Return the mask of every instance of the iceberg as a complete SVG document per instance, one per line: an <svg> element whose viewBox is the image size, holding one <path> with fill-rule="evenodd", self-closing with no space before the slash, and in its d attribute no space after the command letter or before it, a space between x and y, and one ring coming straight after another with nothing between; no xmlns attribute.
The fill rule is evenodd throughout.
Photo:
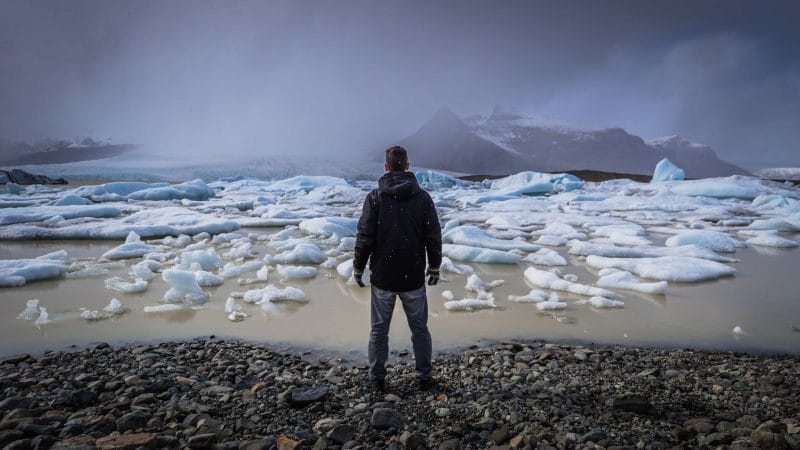
<svg viewBox="0 0 800 450"><path fill-rule="evenodd" d="M709 249L695 245L684 245L673 247L619 247L611 245L588 242L584 242L574 241L569 251L570 254L582 256L600 256L620 258L637 258L671 256L683 256L704 259L719 262L736 262L736 259L719 255L715 252Z"/></svg>
<svg viewBox="0 0 800 450"><path fill-rule="evenodd" d="M113 182L98 185L82 186L77 188L73 191L76 196L88 197L97 201L116 201L121 200L125 197L135 192L148 189L168 187L169 183L121 182Z"/></svg>
<svg viewBox="0 0 800 450"><path fill-rule="evenodd" d="M650 183L661 183L669 181L682 181L685 177L685 172L666 158L663 158L656 166Z"/></svg>
<svg viewBox="0 0 800 450"><path fill-rule="evenodd" d="M168 269L162 273L163 280L169 284L170 288L164 295L163 299L168 302L177 302L202 303L208 300L208 296L201 288L197 281L193 272L175 269Z"/></svg>
<svg viewBox="0 0 800 450"><path fill-rule="evenodd" d="M195 180L178 184L137 190L127 195L127 199L132 200L161 201L180 199L185 199L199 201L206 200L215 196L215 192L212 188L208 187L204 181L200 179Z"/></svg>
<svg viewBox="0 0 800 450"><path fill-rule="evenodd" d="M187 269L194 264L198 264L201 270L209 270L216 269L223 266L224 263L222 259L212 247L204 250L184 251L181 255L181 260L180 264L181 268Z"/></svg>
<svg viewBox="0 0 800 450"><path fill-rule="evenodd" d="M757 234L757 235L746 240L746 244L750 245L781 248L790 248L799 246L796 241L784 238L773 232L762 232Z"/></svg>
<svg viewBox="0 0 800 450"><path fill-rule="evenodd" d="M91 200L75 195L70 194L63 197L54 202L52 206L69 206L90 205L94 203Z"/></svg>
<svg viewBox="0 0 800 450"><path fill-rule="evenodd" d="M475 262L479 263L502 264L515 264L519 262L521 258L519 255L509 252L484 248L452 244L445 244L443 247L443 255L448 257L454 260Z"/></svg>
<svg viewBox="0 0 800 450"><path fill-rule="evenodd" d="M119 259L123 259L138 258L143 256L148 253L161 251L163 248L160 246L154 246L142 242L140 236L132 230L128 235L124 244L121 245L109 250L102 255L102 259L112 260Z"/></svg>
<svg viewBox="0 0 800 450"><path fill-rule="evenodd" d="M759 188L751 181L738 177L734 177L683 181L668 188L674 193L689 196L700 196L724 199L729 198L741 199L750 201L760 195ZM760 187L764 188L759 182Z"/></svg>
<svg viewBox="0 0 800 450"><path fill-rule="evenodd" d="M605 288L627 289L650 294L665 294L667 287L667 282L663 281L652 283L645 283L639 282L632 273L625 271L618 271L601 276L596 283L597 286Z"/></svg>
<svg viewBox="0 0 800 450"><path fill-rule="evenodd" d="M326 237L335 237L339 239L346 237L356 236L356 230L358 219L341 217L319 217L304 220L299 223L299 228L308 234Z"/></svg>
<svg viewBox="0 0 800 450"><path fill-rule="evenodd" d="M30 281L59 277L67 271L67 265L64 261L53 259L36 259L26 259L0 260L0 287L8 287L21 286Z"/></svg>
<svg viewBox="0 0 800 450"><path fill-rule="evenodd" d="M586 296L601 296L611 298L617 298L616 294L610 291L565 280L552 272L540 270L529 266L524 272L525 279L534 286L541 288L559 291L563 291Z"/></svg>
<svg viewBox="0 0 800 450"><path fill-rule="evenodd" d="M15 208L4 208L0 209L0 226L5 225L21 224L33 222L43 222L56 216L60 216L64 219L89 218L115 218L123 214L121 209L113 206L97 205L68 205L66 206L31 206Z"/></svg>
<svg viewBox="0 0 800 450"><path fill-rule="evenodd" d="M262 261L250 261L242 264L238 265L234 263L229 263L225 264L218 274L219 275L225 278L230 278L239 276L246 272L250 272L259 270L262 266Z"/></svg>
<svg viewBox="0 0 800 450"><path fill-rule="evenodd" d="M469 185L468 181L458 179L454 177L432 170L427 170L423 171L417 171L415 175L419 185L424 188L431 190L436 190L457 187L463 187Z"/></svg>
<svg viewBox="0 0 800 450"><path fill-rule="evenodd" d="M610 258L601 256L591 255L585 260L588 265L597 268L615 268L634 273L642 277L665 281L680 282L694 282L715 279L725 276L735 275L736 269L721 263L699 258L675 256L666 256L654 258Z"/></svg>
<svg viewBox="0 0 800 450"><path fill-rule="evenodd" d="M285 265L277 264L277 270L283 279L288 280L299 279L314 278L317 274L318 270L314 267L290 265Z"/></svg>
<svg viewBox="0 0 800 450"><path fill-rule="evenodd" d="M666 240L665 245L668 247L675 247L685 245L695 245L706 248L716 252L722 252L731 253L736 251L737 246L741 243L727 234L722 232L707 230L689 230L673 236Z"/></svg>
<svg viewBox="0 0 800 450"><path fill-rule="evenodd" d="M292 250L270 257L271 262L282 264L320 264L326 260L327 258L317 245L310 243L299 243Z"/></svg>
<svg viewBox="0 0 800 450"><path fill-rule="evenodd" d="M525 252L533 252L539 250L539 246L527 243L523 241L498 239L493 237L483 230L475 226L458 226L445 233L442 237L444 242L466 246L508 251L516 249Z"/></svg>

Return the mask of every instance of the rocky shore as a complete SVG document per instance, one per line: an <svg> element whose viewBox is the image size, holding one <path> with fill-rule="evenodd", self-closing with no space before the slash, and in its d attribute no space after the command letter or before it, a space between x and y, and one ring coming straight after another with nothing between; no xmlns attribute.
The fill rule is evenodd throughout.
<svg viewBox="0 0 800 450"><path fill-rule="evenodd" d="M505 343L434 356L439 387L427 393L416 389L412 357L405 352L392 356L387 395L369 391L363 361L349 362L334 358L275 352L258 344L206 339L116 348L103 344L75 352L47 352L35 358L24 354L0 362L0 447L11 449L49 448L112 449L164 448L279 449L308 448L431 448L450 449L517 448L800 448L800 361L796 358L685 350L557 345L538 342Z"/></svg>

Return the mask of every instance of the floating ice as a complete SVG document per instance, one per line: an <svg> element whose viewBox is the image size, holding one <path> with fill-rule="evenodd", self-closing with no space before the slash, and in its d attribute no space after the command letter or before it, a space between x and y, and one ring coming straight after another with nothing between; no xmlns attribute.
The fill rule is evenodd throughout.
<svg viewBox="0 0 800 450"><path fill-rule="evenodd" d="M747 244L751 245L782 248L787 248L796 247L799 245L796 241L784 238L773 232L761 232L755 236L746 240Z"/></svg>
<svg viewBox="0 0 800 450"><path fill-rule="evenodd" d="M339 264L336 268L337 273L341 276L347 279L347 285L357 285L353 276L353 258L346 260ZM362 282L366 285L370 284L370 280L371 272L368 265L363 274L362 278Z"/></svg>
<svg viewBox="0 0 800 450"><path fill-rule="evenodd" d="M164 295L163 299L168 302L179 302L202 303L209 299L206 293L202 290L195 277L193 272L174 269L168 269L162 273L162 279L169 284L170 288Z"/></svg>
<svg viewBox="0 0 800 450"><path fill-rule="evenodd" d="M31 299L27 300L25 309L16 317L20 320L32 321L36 319L39 315L39 299Z"/></svg>
<svg viewBox="0 0 800 450"><path fill-rule="evenodd" d="M212 247L205 250L184 251L181 255L181 267L188 268L193 264L198 264L202 270L210 270L222 267L224 263L222 259Z"/></svg>
<svg viewBox="0 0 800 450"><path fill-rule="evenodd" d="M104 307L103 310L104 311L111 314L121 314L129 310L123 305L121 301L115 298L112 298L109 303L109 304Z"/></svg>
<svg viewBox="0 0 800 450"><path fill-rule="evenodd" d="M267 302L271 302L292 301L296 302L307 303L308 300L304 292L297 288L289 286L282 289L273 285L269 285L263 288L245 291L243 298L245 302L259 304Z"/></svg>
<svg viewBox="0 0 800 450"><path fill-rule="evenodd" d="M234 263L229 263L225 264L223 268L219 271L218 275L227 278L237 277L245 273L255 271L262 267L262 262L258 261L250 261L238 265Z"/></svg>
<svg viewBox="0 0 800 450"><path fill-rule="evenodd" d="M198 284L202 287L208 287L219 286L224 284L224 277L217 275L207 271L202 270L192 270L195 278ZM194 269L197 267L192 267Z"/></svg>
<svg viewBox="0 0 800 450"><path fill-rule="evenodd" d="M763 189L763 184L755 179L736 176L731 176L733 177L683 181L670 187L671 191L677 194L692 196L700 196L718 198L734 198L747 200L751 200L755 198L760 194L759 189Z"/></svg>
<svg viewBox="0 0 800 450"><path fill-rule="evenodd" d="M565 237L554 235L541 235L534 243L539 245L554 246L562 246L567 244L569 240Z"/></svg>
<svg viewBox="0 0 800 450"><path fill-rule="evenodd" d="M528 294L521 296L509 295L508 298L509 301L521 303L537 303L546 301L548 297L546 292L536 289L532 289Z"/></svg>
<svg viewBox="0 0 800 450"><path fill-rule="evenodd" d="M602 296L612 298L618 297L613 292L603 289L572 282L560 278L557 274L547 271L540 270L533 267L530 267L525 270L524 275L525 279L534 286L547 289L569 292L576 294L588 296Z"/></svg>
<svg viewBox="0 0 800 450"><path fill-rule="evenodd" d="M75 271L66 273L64 277L74 279L81 278L98 277L107 275L110 272L105 268L97 266L89 266Z"/></svg>
<svg viewBox="0 0 800 450"><path fill-rule="evenodd" d="M143 280L148 281L156 277L157 275L155 272L161 269L161 265L159 262L151 260L145 260L135 264L131 267L131 271L134 277Z"/></svg>
<svg viewBox="0 0 800 450"><path fill-rule="evenodd" d="M145 291L148 286L148 282L141 279L137 279L133 282L129 282L123 278L116 276L104 281L106 289L114 290L123 293L136 293Z"/></svg>
<svg viewBox="0 0 800 450"><path fill-rule="evenodd" d="M741 326L735 326L732 331L733 334L739 336L744 335L745 333Z"/></svg>
<svg viewBox="0 0 800 450"><path fill-rule="evenodd" d="M90 205L94 203L90 200L76 195L66 195L53 203L53 206L67 206Z"/></svg>
<svg viewBox="0 0 800 450"><path fill-rule="evenodd" d="M463 245L449 244L443 245L443 255L448 257L454 260L475 262L480 263L503 264L515 264L521 260L520 256L509 252L485 248L467 246Z"/></svg>
<svg viewBox="0 0 800 450"><path fill-rule="evenodd" d="M449 257L443 256L442 261L440 268L441 270L457 274L464 274L471 273L474 271L472 267L468 265L463 265L454 263Z"/></svg>
<svg viewBox="0 0 800 450"><path fill-rule="evenodd" d="M656 166L650 183L660 183L668 181L682 181L685 177L685 172L666 158L663 158Z"/></svg>
<svg viewBox="0 0 800 450"><path fill-rule="evenodd" d="M325 261L327 258L317 245L310 243L299 243L292 250L273 256L270 258L272 262L282 264L319 264Z"/></svg>
<svg viewBox="0 0 800 450"><path fill-rule="evenodd" d="M498 239L493 237L485 231L475 226L459 226L445 233L442 237L444 242L467 246L493 249L506 251L516 249L526 252L532 252L537 250L541 247L529 243L513 240L508 240Z"/></svg>
<svg viewBox="0 0 800 450"><path fill-rule="evenodd" d="M341 217L319 217L303 220L299 225L300 230L312 235L327 237L333 236L339 239L350 236L355 236L358 219Z"/></svg>
<svg viewBox="0 0 800 450"><path fill-rule="evenodd" d="M589 303L594 307L599 308L620 308L624 307L624 302L603 297L599 296L594 296L589 299Z"/></svg>
<svg viewBox="0 0 800 450"><path fill-rule="evenodd" d="M147 189L166 187L170 185L166 183L123 182L112 182L103 184L90 186L83 186L79 187L73 191L76 195L89 197L97 201L118 201L135 192Z"/></svg>
<svg viewBox="0 0 800 450"><path fill-rule="evenodd" d="M736 270L732 267L716 262L698 258L674 256L667 256L655 258L613 258L591 255L586 258L587 265L597 268L604 268L611 267L628 271L644 277L658 280L678 282L693 282L714 279L724 276L734 275Z"/></svg>
<svg viewBox="0 0 800 450"><path fill-rule="evenodd" d="M127 195L127 199L134 200L161 201L179 199L198 200L207 200L215 195L215 191L206 185L204 181L200 179L177 184L138 190Z"/></svg>
<svg viewBox="0 0 800 450"><path fill-rule="evenodd" d="M454 295L452 291L448 290L442 292L442 296L447 300L454 300Z"/></svg>
<svg viewBox="0 0 800 450"><path fill-rule="evenodd" d="M673 247L692 244L712 250L716 252L735 252L737 247L740 243L735 239L724 233L710 230L693 230L686 231L671 237L665 241L665 245L669 247Z"/></svg>
<svg viewBox="0 0 800 450"><path fill-rule="evenodd" d="M566 309L568 303L560 301L559 296L555 293L551 293L546 301L536 303L537 309L542 310L559 310Z"/></svg>
<svg viewBox="0 0 800 450"><path fill-rule="evenodd" d="M489 292L496 287L504 284L504 280L495 280L491 282L487 283L481 280L476 274L471 274L468 278L465 289L472 292L480 293L485 292Z"/></svg>
<svg viewBox="0 0 800 450"><path fill-rule="evenodd" d="M277 264L277 270L281 277L286 280L299 279L314 278L317 274L318 270L314 267L290 265L285 265Z"/></svg>
<svg viewBox="0 0 800 450"><path fill-rule="evenodd" d="M34 206L14 208L6 208L0 209L0 225L5 225L20 224L32 222L41 222L49 219L57 215L65 219L86 218L114 218L119 216L123 213L119 208L115 207L100 205L69 205L65 206Z"/></svg>
<svg viewBox="0 0 800 450"><path fill-rule="evenodd" d="M192 238L185 234L180 234L177 238L170 236L165 237L162 241L163 245L173 248L184 248L192 243Z"/></svg>
<svg viewBox="0 0 800 450"><path fill-rule="evenodd" d="M40 307L39 315L36 319L34 323L37 326L43 325L52 322L49 318L49 314L47 311L45 307Z"/></svg>
<svg viewBox="0 0 800 450"><path fill-rule="evenodd" d="M21 286L30 281L59 277L66 272L67 268L66 262L55 259L37 259L28 259L0 260L0 287L4 287Z"/></svg>
<svg viewBox="0 0 800 450"><path fill-rule="evenodd" d="M558 236L567 235L571 235L577 233L577 230L569 224L558 222L554 222L552 223L548 223L546 227L540 230L533 231L531 234L534 235L554 235Z"/></svg>
<svg viewBox="0 0 800 450"><path fill-rule="evenodd" d="M430 190L434 190L457 187L462 187L468 185L468 181L461 180L451 176L432 170L427 170L425 171L417 171L415 175L419 185Z"/></svg>
<svg viewBox="0 0 800 450"><path fill-rule="evenodd" d="M132 230L128 235L124 244L111 249L103 254L101 258L110 260L119 259L128 259L141 257L150 252L158 252L162 250L162 247L147 244L141 241L140 236Z"/></svg>
<svg viewBox="0 0 800 450"><path fill-rule="evenodd" d="M722 256L707 248L694 245L685 245L674 247L640 247L636 248L626 247L619 247L611 245L575 241L570 248L569 253L575 255L588 256L592 255L599 256L621 258L637 258L671 256L681 256L697 258L720 262L735 262L736 259Z"/></svg>
<svg viewBox="0 0 800 450"><path fill-rule="evenodd" d="M444 303L445 309L449 311L465 311L470 312L483 309L492 309L496 308L493 295L490 293L484 293L476 298L469 298L458 300L451 300Z"/></svg>
<svg viewBox="0 0 800 450"><path fill-rule="evenodd" d="M557 252L550 249L544 248L523 258L523 261L537 265L554 266L563 266L567 265L567 261Z"/></svg>
<svg viewBox="0 0 800 450"><path fill-rule="evenodd" d="M641 283L632 273L625 271L615 271L601 276L596 283L598 287L608 288L627 289L652 294L665 294L667 287L667 282L663 281L652 283Z"/></svg>

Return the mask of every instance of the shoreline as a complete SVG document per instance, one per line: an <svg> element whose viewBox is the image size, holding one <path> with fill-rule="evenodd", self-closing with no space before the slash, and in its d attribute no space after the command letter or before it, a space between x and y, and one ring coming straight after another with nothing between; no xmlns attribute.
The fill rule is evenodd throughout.
<svg viewBox="0 0 800 450"><path fill-rule="evenodd" d="M795 356L760 356L744 353L553 343L540 341L498 342L434 354L434 369L439 385L433 393L416 389L412 355L403 351L390 356L388 395L370 392L365 374L366 360L343 360L335 353L317 355L312 351L217 338L113 346L103 343L72 351L48 351L36 357L22 355L0 362L1 401L0 444L45 448L77 446L104 448L164 447L269 449L274 448L489 448L556 448L633 446L642 443L653 448L710 446L796 448L800 439L800 360Z"/></svg>

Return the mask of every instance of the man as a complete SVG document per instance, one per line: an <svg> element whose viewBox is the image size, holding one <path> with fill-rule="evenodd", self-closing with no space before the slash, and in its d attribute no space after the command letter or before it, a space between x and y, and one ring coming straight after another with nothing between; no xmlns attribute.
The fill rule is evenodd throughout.
<svg viewBox="0 0 800 450"><path fill-rule="evenodd" d="M436 210L430 195L419 187L414 173L410 172L406 149L395 146L386 150L385 174L378 180L379 187L368 194L363 206L362 215L359 221L353 266L355 279L359 286L364 287L362 280L363 272L369 258L371 273L371 329L368 350L370 368L369 377L374 390L385 392L385 365L388 355L388 334L396 297L400 297L411 332L418 380L421 389L427 390L433 387L432 370L432 348L431 337L427 326L428 312L425 284L426 274L430 286L439 282L439 269L441 262L441 230ZM426 253L428 268L426 272Z"/></svg>

